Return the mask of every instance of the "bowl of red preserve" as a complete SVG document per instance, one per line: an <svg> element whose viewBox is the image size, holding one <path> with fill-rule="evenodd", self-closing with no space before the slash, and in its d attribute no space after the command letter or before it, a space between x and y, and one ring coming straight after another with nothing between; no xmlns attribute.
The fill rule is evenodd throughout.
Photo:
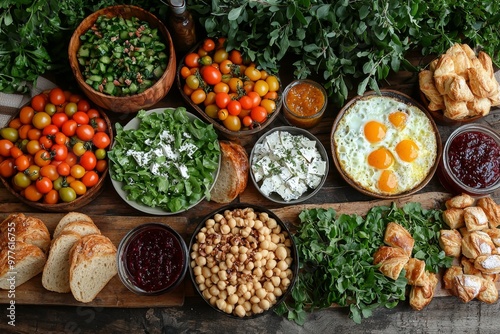
<svg viewBox="0 0 500 334"><path fill-rule="evenodd" d="M285 118L290 124L301 128L308 129L317 125L321 120L327 105L327 95L326 91L322 85L312 80L306 79L299 79L291 82L285 89L283 95L283 109Z"/></svg>
<svg viewBox="0 0 500 334"><path fill-rule="evenodd" d="M128 232L120 242L117 253L118 275L123 284L131 291L140 295L158 295L170 291L179 285L182 281L186 273L188 265L188 251L184 240L175 230L167 225L159 223L148 223L136 227Z"/></svg>
<svg viewBox="0 0 500 334"><path fill-rule="evenodd" d="M452 133L446 142L444 147L438 175L443 186L449 191L456 193L466 193L472 196L481 197L492 193L496 190L500 188L500 136L494 129L482 124L474 124L470 123L459 127Z"/></svg>

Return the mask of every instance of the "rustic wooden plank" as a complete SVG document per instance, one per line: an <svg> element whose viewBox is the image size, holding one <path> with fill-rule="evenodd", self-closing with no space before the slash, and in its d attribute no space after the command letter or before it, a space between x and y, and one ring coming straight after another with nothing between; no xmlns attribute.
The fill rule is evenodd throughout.
<svg viewBox="0 0 500 334"><path fill-rule="evenodd" d="M184 282L178 287L172 291L160 296L139 296L128 290L119 279L117 275L111 279L105 287L92 302L84 304L75 300L71 293L58 293L46 290L41 284L41 273L15 289L15 304L56 305L118 307L128 308L133 307L155 307L178 306L184 304ZM187 241L187 219L183 217L171 217L167 216L157 217L123 216L101 216L89 214L101 231L105 235L117 246L125 234L131 229L141 224L151 222L159 222L170 226L174 229ZM34 214L24 213L40 218L45 223L52 234L59 220L65 214L45 213L38 213ZM0 304L8 304L12 299L7 291L1 290L0 295ZM2 214L0 218L4 218L8 215Z"/></svg>

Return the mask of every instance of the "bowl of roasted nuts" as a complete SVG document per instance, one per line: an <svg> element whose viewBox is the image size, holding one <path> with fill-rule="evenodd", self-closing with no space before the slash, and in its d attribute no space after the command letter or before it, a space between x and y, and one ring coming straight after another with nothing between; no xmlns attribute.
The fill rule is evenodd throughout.
<svg viewBox="0 0 500 334"><path fill-rule="evenodd" d="M193 234L189 245L190 259L189 272L196 290L211 307L220 312L234 318L243 319L255 318L275 309L291 292L298 274L298 258L296 246L286 225L271 211L265 208L243 203L238 203L219 208L202 219Z"/></svg>

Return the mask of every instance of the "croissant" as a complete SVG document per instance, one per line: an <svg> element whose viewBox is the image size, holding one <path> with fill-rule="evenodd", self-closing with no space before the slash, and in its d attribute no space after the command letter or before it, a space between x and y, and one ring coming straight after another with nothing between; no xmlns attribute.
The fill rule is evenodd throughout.
<svg viewBox="0 0 500 334"><path fill-rule="evenodd" d="M469 111L467 107L467 102L465 101L458 101L454 100L447 95L444 95L443 98L445 107L444 114L445 117L456 120L465 118L469 115Z"/></svg>
<svg viewBox="0 0 500 334"><path fill-rule="evenodd" d="M402 248L408 256L411 256L414 244L414 240L410 233L406 229L400 225L391 221L387 226L385 231L384 238L384 243L389 246Z"/></svg>
<svg viewBox="0 0 500 334"><path fill-rule="evenodd" d="M447 209L454 208L460 208L462 209L473 205L475 201L474 198L469 195L465 193L458 195L451 198L445 202L446 207Z"/></svg>
<svg viewBox="0 0 500 334"><path fill-rule="evenodd" d="M436 88L433 77L433 73L429 70L424 70L419 73L419 86L421 91L423 92L430 102L428 106L429 110L435 111L444 109L444 103L443 99L441 95Z"/></svg>
<svg viewBox="0 0 500 334"><path fill-rule="evenodd" d="M414 258L410 258L404 267L405 271L405 276L407 280L409 285L424 286L426 282L427 276L425 267L426 267L425 261L418 259Z"/></svg>
<svg viewBox="0 0 500 334"><path fill-rule="evenodd" d="M468 258L473 259L477 258L480 255L488 254L492 254L496 248L488 234L484 232L480 231L473 231L468 234L462 238L462 254Z"/></svg>
<svg viewBox="0 0 500 334"><path fill-rule="evenodd" d="M444 211L443 212L443 219L446 224L452 229L458 229L465 226L464 216L464 212L463 209L459 208L451 208Z"/></svg>
<svg viewBox="0 0 500 334"><path fill-rule="evenodd" d="M462 267L458 266L452 266L446 270L444 275L443 276L443 285L445 289L450 290L454 295L455 293L454 289L453 291L454 284L454 280L455 276L456 276L464 274Z"/></svg>
<svg viewBox="0 0 500 334"><path fill-rule="evenodd" d="M495 303L498 299L499 298L499 294L495 284L493 281L486 279L482 279L482 288L477 297L478 300L491 304Z"/></svg>
<svg viewBox="0 0 500 334"><path fill-rule="evenodd" d="M500 225L500 205L496 204L494 200L490 197L482 197L484 198L480 198L477 202L477 205L482 208L488 219L490 228L495 228Z"/></svg>
<svg viewBox="0 0 500 334"><path fill-rule="evenodd" d="M468 231L474 231L483 230L488 228L488 219L484 211L481 207L475 206L473 207L468 207L464 209L464 221Z"/></svg>
<svg viewBox="0 0 500 334"><path fill-rule="evenodd" d="M490 274L495 274L500 273L500 255L494 254L490 254L488 255L480 255L476 257L474 262L474 266L483 273Z"/></svg>
<svg viewBox="0 0 500 334"><path fill-rule="evenodd" d="M393 280L397 280L401 272L408 261L409 257L405 251L401 248L385 246L381 246L373 255L374 259L374 264L379 265L379 271L386 276L393 279Z"/></svg>
<svg viewBox="0 0 500 334"><path fill-rule="evenodd" d="M498 84L495 79L491 77L487 70L486 71L478 58L472 60L472 67L468 69L469 81L469 85L473 94L479 97L488 97L494 95Z"/></svg>
<svg viewBox="0 0 500 334"><path fill-rule="evenodd" d="M468 79L468 75L467 71L471 66L471 59L464 50L458 43L456 43L447 50L446 54L453 60L455 72L456 73L464 78L464 79Z"/></svg>
<svg viewBox="0 0 500 334"><path fill-rule="evenodd" d="M447 256L458 257L461 255L462 236L458 230L454 229L452 230L441 230L439 238L439 244Z"/></svg>
<svg viewBox="0 0 500 334"><path fill-rule="evenodd" d="M455 276L454 281L454 287L455 293L462 301L466 303L477 297L482 288L482 281L481 277L473 275L462 274Z"/></svg>
<svg viewBox="0 0 500 334"><path fill-rule="evenodd" d="M467 107L469 111L468 117L469 116L485 116L490 113L492 103L490 99L488 98L474 98L474 99L467 102Z"/></svg>
<svg viewBox="0 0 500 334"><path fill-rule="evenodd" d="M427 273L427 277L423 286L412 286L410 292L409 303L412 308L416 310L421 310L428 305L431 301L434 295L434 291L437 285L438 281L437 276L433 273Z"/></svg>

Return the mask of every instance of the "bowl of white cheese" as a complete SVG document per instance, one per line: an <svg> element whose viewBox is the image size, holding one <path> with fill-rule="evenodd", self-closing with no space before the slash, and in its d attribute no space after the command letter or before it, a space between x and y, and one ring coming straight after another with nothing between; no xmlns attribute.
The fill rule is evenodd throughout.
<svg viewBox="0 0 500 334"><path fill-rule="evenodd" d="M271 201L282 204L296 204L307 200L314 196L322 187L327 177L329 170L329 162L327 152L322 144L313 134L306 130L291 126L283 126L274 128L265 133L255 144L250 155L250 175L253 183L262 195Z"/></svg>

